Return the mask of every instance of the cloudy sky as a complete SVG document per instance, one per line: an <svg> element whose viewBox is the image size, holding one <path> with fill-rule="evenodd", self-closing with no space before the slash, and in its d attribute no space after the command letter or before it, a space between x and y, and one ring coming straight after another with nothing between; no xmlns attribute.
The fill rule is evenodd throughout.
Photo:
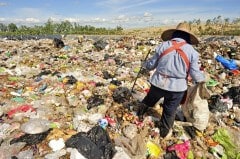
<svg viewBox="0 0 240 159"><path fill-rule="evenodd" d="M50 17L53 21L60 22L58 21L68 20L71 22L76 22L82 25L90 25L98 27L112 27L121 26L124 28L136 28L150 26L155 26L175 24L181 21L189 21L195 19L200 19L202 22L215 17L220 16L224 19L227 18L233 19L240 18L240 0L164 0L0 0L0 23L12 23L23 25L39 25L45 23Z"/></svg>

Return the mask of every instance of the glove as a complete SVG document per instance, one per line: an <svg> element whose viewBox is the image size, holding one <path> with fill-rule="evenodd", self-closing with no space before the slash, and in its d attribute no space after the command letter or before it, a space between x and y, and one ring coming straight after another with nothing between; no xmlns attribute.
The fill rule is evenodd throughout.
<svg viewBox="0 0 240 159"><path fill-rule="evenodd" d="M213 52L213 54L214 60L216 58L218 54L215 52Z"/></svg>

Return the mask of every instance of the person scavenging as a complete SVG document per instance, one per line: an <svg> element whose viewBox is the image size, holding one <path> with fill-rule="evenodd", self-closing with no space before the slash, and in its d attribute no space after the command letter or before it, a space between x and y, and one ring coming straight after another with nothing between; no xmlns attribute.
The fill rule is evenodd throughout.
<svg viewBox="0 0 240 159"><path fill-rule="evenodd" d="M153 107L158 102L160 98L164 98L163 105L162 103L163 110L161 118L159 123L157 123L157 127L159 127L160 131L160 136L163 138L171 133L175 118L176 110L180 104L182 100L187 89L187 78L189 74L194 82L204 82L205 78L204 73L200 71L198 63L199 59L199 53L191 46L199 43L197 38L194 34L190 32L190 27L188 23L179 23L175 29L169 29L163 32L161 36L164 42L158 45L155 50L155 54L147 60L143 65L143 67L150 71L154 70L153 74L149 80L151 86L149 91L142 101L143 106L139 108L138 115L141 120L144 114L148 109L149 107Z"/></svg>

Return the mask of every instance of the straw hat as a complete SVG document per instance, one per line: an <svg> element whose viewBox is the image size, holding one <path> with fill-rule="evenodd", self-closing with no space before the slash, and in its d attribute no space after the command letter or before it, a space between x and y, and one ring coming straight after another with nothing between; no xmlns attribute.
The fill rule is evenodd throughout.
<svg viewBox="0 0 240 159"><path fill-rule="evenodd" d="M190 40L191 44L193 44L194 45L199 43L198 39L197 38L194 34L190 32L190 26L189 24L184 22L185 23L179 23L176 28L177 29L170 29L166 30L162 33L161 37L164 41L169 40L173 39L172 38L173 33L178 30L181 31L188 33L190 36Z"/></svg>

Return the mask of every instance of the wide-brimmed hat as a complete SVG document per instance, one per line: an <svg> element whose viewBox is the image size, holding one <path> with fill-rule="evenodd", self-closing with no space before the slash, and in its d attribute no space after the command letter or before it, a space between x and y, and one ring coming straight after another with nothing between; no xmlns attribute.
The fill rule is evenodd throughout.
<svg viewBox="0 0 240 159"><path fill-rule="evenodd" d="M191 33L190 29L190 25L188 23L184 22L183 23L179 23L176 28L177 29L169 29L164 31L161 36L162 40L166 41L167 40L171 40L172 38L173 33L178 30L181 31L188 33L190 36L190 40L191 44L193 44L194 45L199 43L199 41L196 36L192 33Z"/></svg>

